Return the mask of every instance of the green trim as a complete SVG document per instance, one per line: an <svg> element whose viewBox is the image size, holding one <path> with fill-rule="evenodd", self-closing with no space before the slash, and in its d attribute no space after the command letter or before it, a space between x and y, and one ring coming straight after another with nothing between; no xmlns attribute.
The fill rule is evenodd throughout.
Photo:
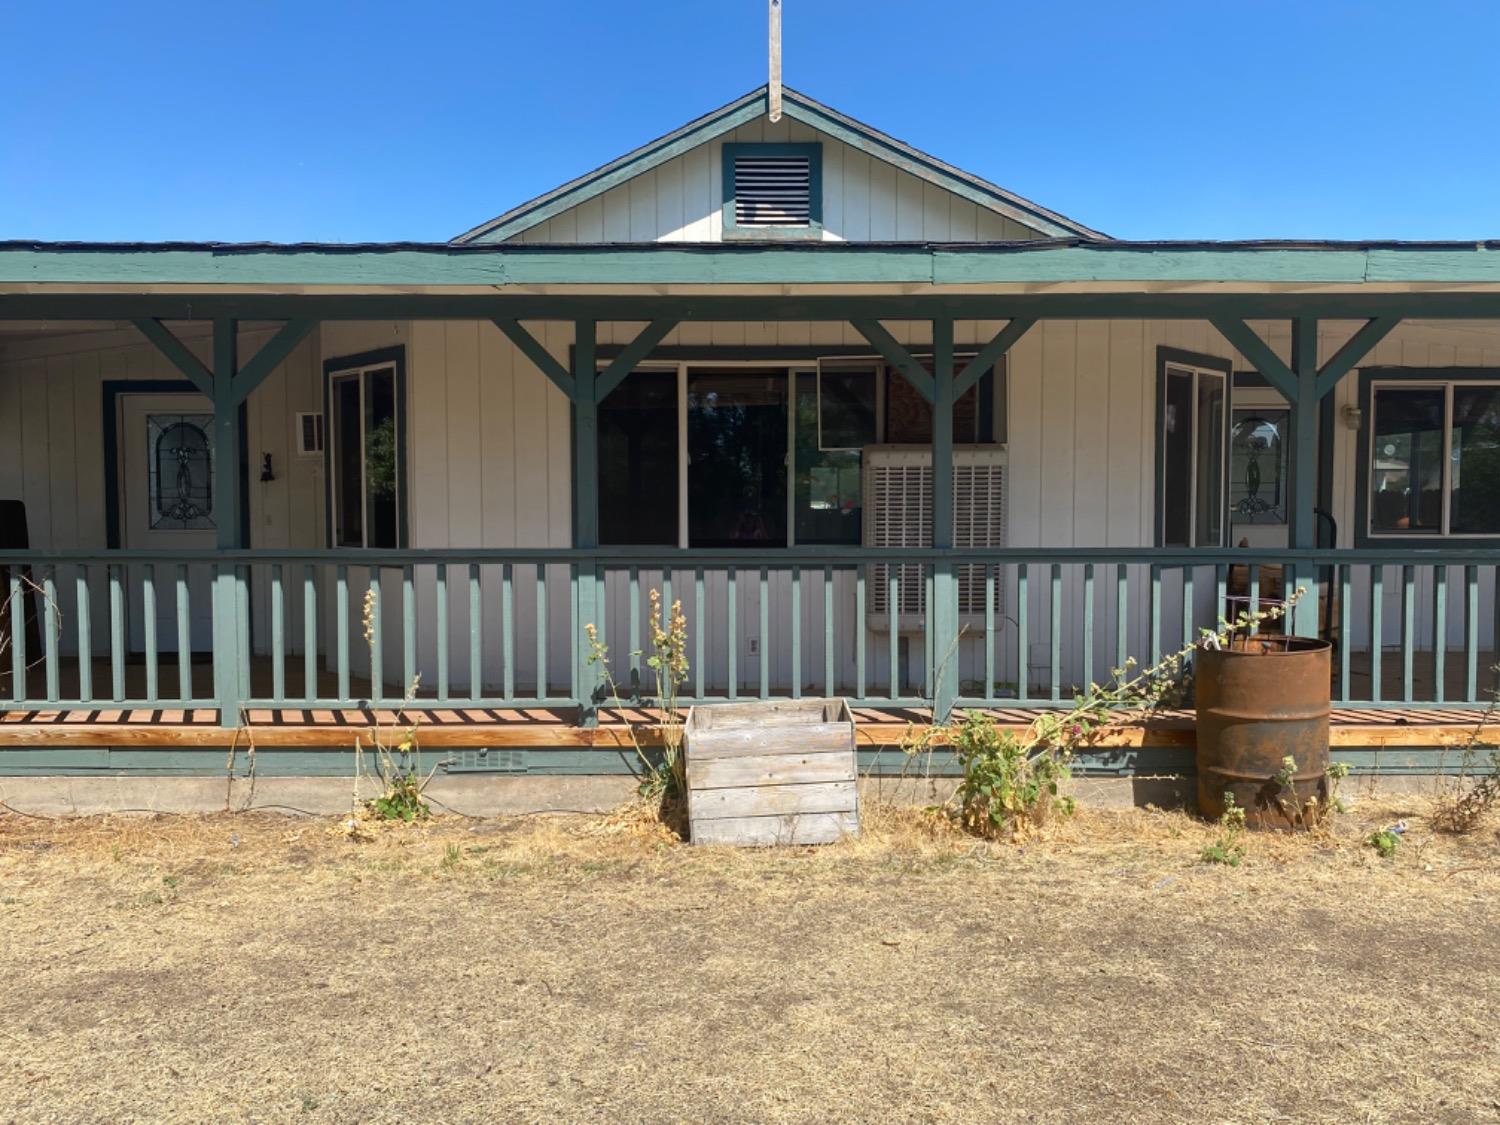
<svg viewBox="0 0 1500 1125"><path fill-rule="evenodd" d="M1234 374L1231 359L1165 346L1158 346L1156 350L1156 394L1154 440L1154 468L1152 497L1154 530L1153 542L1161 549L1164 536L1165 508L1163 500L1164 476L1165 409L1166 368L1172 363L1223 372L1226 382L1226 419L1233 418L1233 392ZM1227 493L1226 489L1226 533L1227 537ZM1187 547L1182 550L1203 550L1199 548Z"/></svg>
<svg viewBox="0 0 1500 1125"><path fill-rule="evenodd" d="M493 323L535 367L566 395L572 400L575 393L574 383L571 375L518 320L504 318L494 318Z"/></svg>
<svg viewBox="0 0 1500 1125"><path fill-rule="evenodd" d="M931 404L935 403L936 390L933 376L917 362L913 355L904 345L900 344L877 319L854 318L849 322L891 366L899 371L908 382Z"/></svg>
<svg viewBox="0 0 1500 1125"><path fill-rule="evenodd" d="M183 374L200 393L213 397L213 375L181 341L178 337L159 320L151 317L134 320L135 327L157 348L167 360Z"/></svg>
<svg viewBox="0 0 1500 1125"><path fill-rule="evenodd" d="M721 146L722 230L724 239L805 239L820 240L823 236L823 202L822 169L823 145L819 142L781 143L757 142L725 143ZM740 156L757 156L770 157L807 157L809 164L809 223L805 226L763 227L740 227L737 222L737 208L736 161Z"/></svg>
<svg viewBox="0 0 1500 1125"><path fill-rule="evenodd" d="M1421 245L1063 242L973 244L817 242L666 243L593 245L507 244L498 246L394 245L132 245L0 243L0 283L29 285L230 285L379 287L384 286L517 286L555 284L631 285L688 284L978 284L1200 282L1338 285L1355 292L1374 282L1500 285L1500 243ZM1300 314L1330 297L1314 293L1170 294L1131 292L1124 307L1148 310L1163 308L1162 298L1193 297L1220 316L1259 317L1278 307ZM256 294L161 294L143 307L122 302L111 311L133 318L231 315L250 320ZM1431 306L1486 307L1493 316L1497 293L1368 293L1344 313L1363 318L1420 309L1419 295ZM311 294L282 294L300 299L276 319L325 315ZM550 297L541 297L542 318L568 319ZM200 300L209 295L226 296L224 312L207 313ZM421 304L421 294L388 294L413 309ZM481 314L519 316L499 300ZM0 295L8 316L11 303L42 293ZM1030 294L1033 298L1092 297L1088 294Z"/></svg>
<svg viewBox="0 0 1500 1125"><path fill-rule="evenodd" d="M1295 408L1299 393L1297 376L1276 354L1272 348L1242 319L1234 317L1211 317L1212 324L1232 347L1242 356Z"/></svg>
<svg viewBox="0 0 1500 1125"><path fill-rule="evenodd" d="M101 407L102 421L106 546L109 550L119 550L121 541L121 519L119 505L119 444L117 398L123 394L203 394L200 388L190 381L157 379L137 380L120 380L109 379L101 382ZM241 456L239 490L241 501L240 524L245 543L249 543L249 485L246 459ZM243 452L248 426L246 409L242 403L237 416L241 437L240 444Z"/></svg>
<svg viewBox="0 0 1500 1125"><path fill-rule="evenodd" d="M1368 532L1368 507L1373 409L1373 384L1378 381L1443 382L1483 381L1500 383L1500 367L1413 368L1387 366L1361 368L1359 374L1358 402L1363 418L1356 440L1355 517L1353 540L1355 549L1403 552L1474 548L1495 551L1489 562L1500 558L1500 537L1446 536L1437 535L1371 536Z"/></svg>
<svg viewBox="0 0 1500 1125"><path fill-rule="evenodd" d="M325 359L323 364L322 387L324 427L325 544L333 550L333 475L332 456L331 377L335 372L387 363L393 363L395 370L396 419L399 436L396 446L398 550L410 546L408 516L410 484L409 478L407 443L409 439L405 345L395 345L355 354ZM336 548L356 551L356 558L360 551L377 549Z"/></svg>

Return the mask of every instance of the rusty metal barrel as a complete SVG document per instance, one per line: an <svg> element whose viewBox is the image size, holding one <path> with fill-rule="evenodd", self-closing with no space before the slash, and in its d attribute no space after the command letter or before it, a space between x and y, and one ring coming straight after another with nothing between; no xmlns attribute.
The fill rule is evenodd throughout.
<svg viewBox="0 0 1500 1125"><path fill-rule="evenodd" d="M1222 649L1200 649L1195 655L1199 810L1205 817L1217 818L1224 812L1226 791L1233 794L1250 827L1290 829L1296 825L1288 810L1303 807L1311 796L1326 801L1331 701L1331 643L1325 640L1275 635L1237 635ZM1289 755L1296 762L1290 793L1274 779Z"/></svg>

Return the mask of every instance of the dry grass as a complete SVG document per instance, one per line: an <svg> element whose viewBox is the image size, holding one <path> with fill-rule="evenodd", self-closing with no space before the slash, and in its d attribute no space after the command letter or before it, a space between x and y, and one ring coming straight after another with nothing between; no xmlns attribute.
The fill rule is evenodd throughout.
<svg viewBox="0 0 1500 1125"><path fill-rule="evenodd" d="M1500 1000L1500 849L1493 827L1457 840L1428 833L1421 802L1381 806L1366 801L1327 839L1251 836L1245 866L1226 870L1197 862L1212 829L1177 812L1085 812L1021 846L977 843L913 809L867 809L867 835L829 848L746 852L682 847L646 816L438 822L350 843L332 822L257 816L53 821L0 817L0 947L11 970L0 1013L0 1100L20 1120L608 1120L1469 1121L1500 1116L1500 1052L1493 1015ZM1381 862L1361 841L1373 827L1399 819L1411 828L1395 861Z"/></svg>

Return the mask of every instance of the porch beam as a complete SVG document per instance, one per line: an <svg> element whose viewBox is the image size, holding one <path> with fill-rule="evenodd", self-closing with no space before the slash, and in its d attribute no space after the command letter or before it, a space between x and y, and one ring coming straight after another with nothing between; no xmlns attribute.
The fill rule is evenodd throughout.
<svg viewBox="0 0 1500 1125"><path fill-rule="evenodd" d="M575 323L572 383L574 387L572 412L573 480L573 548L594 549L599 543L598 466L598 376L596 364L597 323L581 319ZM599 671L592 662L588 626L603 624L595 621L598 605L596 564L584 562L575 569L575 632L571 648L575 694L579 704L579 726L592 727L598 724L596 691Z"/></svg>
<svg viewBox="0 0 1500 1125"><path fill-rule="evenodd" d="M955 380L953 393L956 400L961 397L979 381L985 373L994 367L1036 322L1034 317L1016 317L995 335L969 362Z"/></svg>
<svg viewBox="0 0 1500 1125"><path fill-rule="evenodd" d="M897 368L929 404L933 404L935 391L933 378L877 319L851 318L849 322L893 367Z"/></svg>
<svg viewBox="0 0 1500 1125"><path fill-rule="evenodd" d="M568 371L517 319L503 318L493 318L493 322L532 363L568 397L576 401L576 390L574 378Z"/></svg>
<svg viewBox="0 0 1500 1125"><path fill-rule="evenodd" d="M214 375L181 341L161 320L154 318L141 318L131 321L137 329L185 377L204 395L212 396L214 392Z"/></svg>
<svg viewBox="0 0 1500 1125"><path fill-rule="evenodd" d="M233 390L237 404L244 402L275 368L288 358L318 322L310 318L299 318L288 321L236 374L233 381Z"/></svg>
<svg viewBox="0 0 1500 1125"><path fill-rule="evenodd" d="M1297 376L1244 320L1231 317L1212 317L1209 321L1231 345L1289 402L1294 402L1299 393Z"/></svg>
<svg viewBox="0 0 1500 1125"><path fill-rule="evenodd" d="M1340 380L1392 331L1401 323L1402 317L1395 315L1371 318L1352 336L1318 372L1316 386L1318 399L1323 398L1335 388Z"/></svg>
<svg viewBox="0 0 1500 1125"><path fill-rule="evenodd" d="M625 379L639 362L646 358L661 341L677 327L678 321L664 318L652 321L640 332L598 376L596 382L596 401L602 401Z"/></svg>
<svg viewBox="0 0 1500 1125"><path fill-rule="evenodd" d="M213 323L213 373L209 391L213 404L213 461L211 483L218 550L231 551L244 547L240 506L241 436L238 424L239 402L235 397L234 378L238 369L237 344L238 324L233 318L217 318ZM238 727L244 670L241 663L245 647L240 631L239 594L240 566L220 558L213 570L213 677L221 728Z"/></svg>
<svg viewBox="0 0 1500 1125"><path fill-rule="evenodd" d="M1290 527L1290 547L1309 549L1315 547L1319 434L1318 430L1319 398L1317 390L1318 320L1311 318L1296 318L1291 323L1291 368L1296 380L1296 392L1288 396L1291 418L1292 497ZM1297 568L1297 584L1305 590L1292 612L1291 628L1298 636L1318 636L1318 573L1316 568Z"/></svg>

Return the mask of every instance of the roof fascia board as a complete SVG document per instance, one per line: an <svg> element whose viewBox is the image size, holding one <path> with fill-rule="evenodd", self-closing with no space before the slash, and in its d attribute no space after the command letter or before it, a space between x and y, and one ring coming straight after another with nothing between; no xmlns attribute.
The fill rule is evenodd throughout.
<svg viewBox="0 0 1500 1125"><path fill-rule="evenodd" d="M766 111L766 90L762 87L597 169L527 202L454 238L453 244L492 244L504 241L641 174L764 115Z"/></svg>
<svg viewBox="0 0 1500 1125"><path fill-rule="evenodd" d="M1334 245L1313 247L1136 243L1048 243L979 245L843 243L788 244L756 243L469 247L426 245L344 247L336 246L162 247L71 244L0 244L0 284L61 285L463 286L596 285L749 285L928 284L936 286L1077 283L1230 283L1366 285L1374 283L1500 284L1500 247L1479 243L1393 247Z"/></svg>
<svg viewBox="0 0 1500 1125"><path fill-rule="evenodd" d="M1095 240L1106 239L1105 235L939 160L872 127L842 114L795 91L785 90L784 111L787 116L911 174L1050 237L1079 237Z"/></svg>

